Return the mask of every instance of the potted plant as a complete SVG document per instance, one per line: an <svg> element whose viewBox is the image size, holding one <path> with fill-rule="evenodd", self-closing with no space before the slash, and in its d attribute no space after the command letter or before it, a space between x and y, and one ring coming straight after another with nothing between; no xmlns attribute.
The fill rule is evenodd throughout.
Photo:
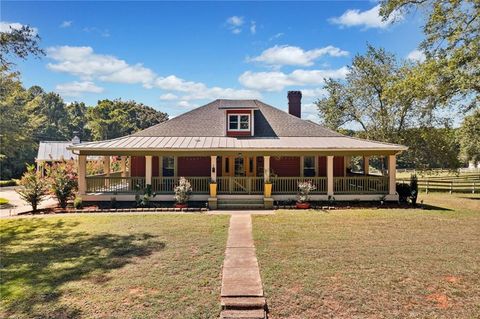
<svg viewBox="0 0 480 319"><path fill-rule="evenodd" d="M300 182L298 183L298 187L299 191L297 195L297 199L296 208L299 209L306 209L310 208L310 202L309 204L310 196L310 192L316 189L315 185L312 184L311 181L303 181L305 182Z"/></svg>
<svg viewBox="0 0 480 319"><path fill-rule="evenodd" d="M179 181L179 185L174 188L175 195L174 198L176 202L175 207L176 208L187 208L187 203L192 190L191 184L190 183L186 178L182 177L181 177Z"/></svg>
<svg viewBox="0 0 480 319"><path fill-rule="evenodd" d="M211 198L215 198L217 194L217 185L216 181L213 181L213 179L210 183L210 196Z"/></svg>
<svg viewBox="0 0 480 319"><path fill-rule="evenodd" d="M264 186L264 196L265 198L269 198L271 197L272 189L272 184L270 180L266 180Z"/></svg>

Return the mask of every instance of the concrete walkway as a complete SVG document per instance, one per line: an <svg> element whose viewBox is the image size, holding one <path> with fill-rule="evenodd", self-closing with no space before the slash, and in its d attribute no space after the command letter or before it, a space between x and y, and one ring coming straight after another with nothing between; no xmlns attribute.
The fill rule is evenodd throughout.
<svg viewBox="0 0 480 319"><path fill-rule="evenodd" d="M265 312L266 306L260 274L253 241L251 215L249 214L232 214L231 217L223 270L221 296L222 311L221 316L222 319L235 319L244 318L259 319L267 317Z"/></svg>
<svg viewBox="0 0 480 319"><path fill-rule="evenodd" d="M5 205L0 208L0 217L4 217L13 216L23 213L31 211L32 208L29 204L22 200L20 196L15 190L21 187L19 186L12 186L10 187L0 187L0 197L9 200L9 204ZM38 209L53 207L58 203L54 198L48 197L39 205Z"/></svg>

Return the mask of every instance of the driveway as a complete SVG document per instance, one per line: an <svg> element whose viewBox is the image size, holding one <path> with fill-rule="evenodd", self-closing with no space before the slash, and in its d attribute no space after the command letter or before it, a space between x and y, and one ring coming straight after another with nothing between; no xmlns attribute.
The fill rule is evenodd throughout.
<svg viewBox="0 0 480 319"><path fill-rule="evenodd" d="M0 197L9 200L9 204L4 206L0 209L0 217L12 216L17 214L26 212L31 211L31 206L22 200L19 195L14 189L19 188L19 186L11 187L4 187L0 188ZM39 206L39 208L45 208L50 207L56 205L56 201L53 198L49 197L43 201Z"/></svg>

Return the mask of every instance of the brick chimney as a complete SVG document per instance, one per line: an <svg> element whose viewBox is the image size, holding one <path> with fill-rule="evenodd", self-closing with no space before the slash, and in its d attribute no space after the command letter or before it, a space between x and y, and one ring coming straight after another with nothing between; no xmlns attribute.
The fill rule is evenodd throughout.
<svg viewBox="0 0 480 319"><path fill-rule="evenodd" d="M301 118L301 101L302 95L301 91L288 91L288 108L289 114L293 115L299 118Z"/></svg>

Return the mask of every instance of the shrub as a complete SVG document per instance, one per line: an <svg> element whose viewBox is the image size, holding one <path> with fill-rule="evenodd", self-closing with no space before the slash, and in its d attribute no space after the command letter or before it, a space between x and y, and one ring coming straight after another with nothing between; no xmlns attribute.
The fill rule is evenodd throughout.
<svg viewBox="0 0 480 319"><path fill-rule="evenodd" d="M181 177L179 181L179 185L174 188L175 195L174 197L175 201L179 204L183 204L187 203L189 198L192 191L192 188L190 183L185 177Z"/></svg>
<svg viewBox="0 0 480 319"><path fill-rule="evenodd" d="M401 183L397 183L396 186L396 190L399 195L399 201L403 203L406 203L411 195L411 191L410 186L409 184Z"/></svg>
<svg viewBox="0 0 480 319"><path fill-rule="evenodd" d="M418 180L416 174L412 174L410 180L410 198L413 205L415 206L417 201L418 193Z"/></svg>
<svg viewBox="0 0 480 319"><path fill-rule="evenodd" d="M146 207L150 206L150 203L151 199L155 197L156 195L157 194L152 191L152 186L149 184L147 184L145 189L141 189L139 185L136 186L137 190L137 194L135 195L135 199L137 207Z"/></svg>
<svg viewBox="0 0 480 319"><path fill-rule="evenodd" d="M0 187L16 186L17 185L17 181L12 179L10 180L6 180L0 181Z"/></svg>
<svg viewBox="0 0 480 319"><path fill-rule="evenodd" d="M76 190L78 186L77 181L78 179L77 174L75 169L75 165L73 161L66 162L56 163L51 166L47 167L47 175L49 187L51 192L56 198L61 208L66 208L68 200L72 199Z"/></svg>
<svg viewBox="0 0 480 319"><path fill-rule="evenodd" d="M298 187L299 191L297 195L297 201L300 203L304 203L309 201L310 199L310 192L316 189L316 186L311 183L311 181L307 181L303 182L299 182L298 184Z"/></svg>
<svg viewBox="0 0 480 319"><path fill-rule="evenodd" d="M33 211L36 211L39 204L44 200L47 193L47 187L45 182L40 173L35 171L35 165L27 165L27 171L23 175L19 183L23 187L16 191L24 201L28 202L31 206Z"/></svg>
<svg viewBox="0 0 480 319"><path fill-rule="evenodd" d="M83 201L81 197L75 197L73 204L74 208L77 209L81 209L83 206Z"/></svg>

